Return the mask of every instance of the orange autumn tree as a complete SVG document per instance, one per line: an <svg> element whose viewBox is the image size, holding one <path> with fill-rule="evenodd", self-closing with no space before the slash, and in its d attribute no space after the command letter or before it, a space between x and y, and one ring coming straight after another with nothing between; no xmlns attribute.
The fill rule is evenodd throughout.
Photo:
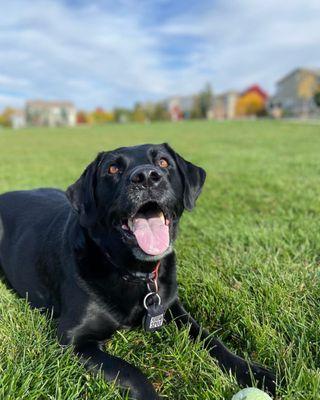
<svg viewBox="0 0 320 400"><path fill-rule="evenodd" d="M258 116L264 114L266 109L266 101L268 96L259 86L255 85L246 90L238 99L236 105L236 116L250 116L254 115Z"/></svg>
<svg viewBox="0 0 320 400"><path fill-rule="evenodd" d="M88 120L88 123L95 124L103 124L111 122L115 121L114 120L114 114L105 110L101 107L97 107L96 109L87 116Z"/></svg>
<svg viewBox="0 0 320 400"><path fill-rule="evenodd" d="M14 113L14 109L9 107L6 107L0 115L0 125L6 126L7 127L11 126L11 118Z"/></svg>

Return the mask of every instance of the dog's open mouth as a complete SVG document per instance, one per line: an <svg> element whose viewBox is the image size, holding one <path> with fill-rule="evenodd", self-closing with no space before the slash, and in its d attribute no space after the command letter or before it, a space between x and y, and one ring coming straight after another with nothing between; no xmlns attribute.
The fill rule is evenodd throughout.
<svg viewBox="0 0 320 400"><path fill-rule="evenodd" d="M158 204L154 202L149 202L140 207L135 215L122 223L122 229L133 234L137 241L138 245L146 254L154 256L164 253L168 248L170 244L170 238L169 227L170 221L165 216Z"/></svg>

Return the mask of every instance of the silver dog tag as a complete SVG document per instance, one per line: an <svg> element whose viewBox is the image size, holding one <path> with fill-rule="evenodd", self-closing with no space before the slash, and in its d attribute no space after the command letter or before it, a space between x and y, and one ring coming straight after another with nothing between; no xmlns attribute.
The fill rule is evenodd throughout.
<svg viewBox="0 0 320 400"><path fill-rule="evenodd" d="M149 307L148 308L146 314L144 318L143 324L145 331L149 332L153 332L160 329L162 326L164 322L164 308L160 305L159 305L154 304Z"/></svg>

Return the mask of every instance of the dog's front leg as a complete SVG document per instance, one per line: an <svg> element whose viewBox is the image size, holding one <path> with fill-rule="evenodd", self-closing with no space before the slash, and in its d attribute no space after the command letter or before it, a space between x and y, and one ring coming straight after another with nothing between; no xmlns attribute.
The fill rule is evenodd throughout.
<svg viewBox="0 0 320 400"><path fill-rule="evenodd" d="M247 386L252 386L252 374L259 387L263 387L273 395L275 395L276 387L276 378L274 374L258 364L250 363L239 357L228 350L224 344L217 339L209 335L208 331L201 329L200 325L196 322L184 308L178 299L173 304L168 311L168 319L173 319L178 327L190 326L190 336L193 340L199 337L203 341L205 346L213 357L217 359L219 365L223 370L232 372L236 377L240 385Z"/></svg>
<svg viewBox="0 0 320 400"><path fill-rule="evenodd" d="M86 344L82 344L81 347L75 347L75 351L80 358L81 362L83 362L86 368L95 371L101 371L105 379L110 382L116 381L119 386L125 390L130 390L130 398L137 400L158 400L160 399L152 385L141 371L120 358L110 355L99 348L99 344L90 342Z"/></svg>

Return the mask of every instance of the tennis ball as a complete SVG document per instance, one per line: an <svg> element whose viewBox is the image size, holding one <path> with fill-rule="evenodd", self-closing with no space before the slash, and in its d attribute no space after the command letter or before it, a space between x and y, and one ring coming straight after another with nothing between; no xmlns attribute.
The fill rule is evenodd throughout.
<svg viewBox="0 0 320 400"><path fill-rule="evenodd" d="M272 400L270 396L266 393L256 388L247 388L242 390L235 394L232 398L232 400Z"/></svg>

